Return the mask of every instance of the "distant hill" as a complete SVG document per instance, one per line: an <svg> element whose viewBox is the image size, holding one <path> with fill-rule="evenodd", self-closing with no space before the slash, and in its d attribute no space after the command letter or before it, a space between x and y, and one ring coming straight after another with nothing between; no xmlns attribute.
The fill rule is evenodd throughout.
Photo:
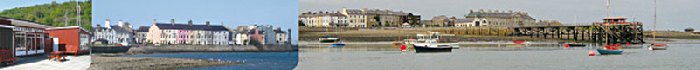
<svg viewBox="0 0 700 70"><path fill-rule="evenodd" d="M25 7L18 7L10 9L2 10L0 13L0 17L4 17L16 19L20 19L32 21L37 22L44 25L57 26L67 26L64 24L67 19L68 21L68 25L71 26L75 26L77 21L76 19L77 19L76 1L66 1L68 2L58 3L54 2L47 4L43 4ZM81 8L80 10L82 11L81 16L81 27L85 28L86 29L91 29L91 17L92 9L91 1L80 1L78 2ZM66 15L65 17L63 16Z"/></svg>

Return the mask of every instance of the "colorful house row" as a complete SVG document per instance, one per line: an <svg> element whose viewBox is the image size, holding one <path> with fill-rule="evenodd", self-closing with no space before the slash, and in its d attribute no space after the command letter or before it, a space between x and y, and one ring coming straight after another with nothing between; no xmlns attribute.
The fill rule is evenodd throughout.
<svg viewBox="0 0 700 70"><path fill-rule="evenodd" d="M207 21L203 24L194 24L191 20L186 23L175 23L173 18L170 23L159 23L154 19L152 26L142 26L137 29L133 30L134 38L136 43L145 44L154 44L159 45L163 44L174 45L180 44L197 45L249 45L252 40L258 41L258 44L290 44L289 40L290 38L288 32L292 30L288 28L287 32L286 32L280 28L275 28L270 25L264 26L252 25L254 26L239 26L233 30L222 24L220 25L211 25L209 21Z"/></svg>
<svg viewBox="0 0 700 70"><path fill-rule="evenodd" d="M154 44L183 44L206 45L228 45L233 44L232 40L233 34L228 27L221 25L212 25L207 21L204 25L198 24L194 24L190 19L187 24L181 23L175 23L173 19L170 23L157 23L154 19L154 23L149 27L145 38L147 42Z"/></svg>
<svg viewBox="0 0 700 70"><path fill-rule="evenodd" d="M0 58L13 58L16 56L21 56L38 55L43 54L47 52L62 52L70 54L80 54L89 52L89 48L87 44L89 43L90 33L80 27L76 26L57 27L42 25L36 22L24 20L4 18L0 18L0 24L2 28L0 31L0 37L3 40L7 40L0 44L0 51L3 54L0 54Z"/></svg>

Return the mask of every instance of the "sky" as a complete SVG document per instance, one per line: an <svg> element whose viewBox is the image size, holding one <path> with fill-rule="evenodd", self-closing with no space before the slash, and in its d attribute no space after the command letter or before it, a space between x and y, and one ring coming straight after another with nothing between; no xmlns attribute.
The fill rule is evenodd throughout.
<svg viewBox="0 0 700 70"><path fill-rule="evenodd" d="M272 25L275 27L280 27L285 30L291 28L292 30L292 42L297 44L298 38L298 26L297 19L298 1L294 0L175 0L177 1L169 0L93 0L93 12L92 25L95 26L99 24L104 27L105 20L110 19L112 25L117 25L117 21L121 20L132 24L134 28L138 28L140 26L150 26L154 18L161 23L169 23L171 19L175 19L175 23L187 23L188 20L192 20L196 24L203 24L207 21L210 21L212 25L221 25L222 21L224 25L233 28L245 25Z"/></svg>
<svg viewBox="0 0 700 70"><path fill-rule="evenodd" d="M494 10L506 10L521 11L529 13L529 15L538 20L557 20L565 24L589 24L592 22L600 22L606 15L606 0L299 0L299 12L318 11L337 11L343 8L352 8L357 9L361 8L380 9L390 9L396 11L401 11L415 13L422 15L422 19L430 19L434 16L443 15L460 17L468 14L469 10L489 9ZM700 12L700 4L700 0L659 0L657 3L657 30L673 30L680 31L686 28L691 27L696 29L700 29ZM629 18L629 20L639 21L645 24L645 29L651 29L654 19L654 0L611 0L610 5L610 16L620 16Z"/></svg>

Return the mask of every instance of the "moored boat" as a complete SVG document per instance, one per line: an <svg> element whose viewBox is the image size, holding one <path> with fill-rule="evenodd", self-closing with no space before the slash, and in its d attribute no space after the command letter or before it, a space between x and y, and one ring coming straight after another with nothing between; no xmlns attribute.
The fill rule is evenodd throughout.
<svg viewBox="0 0 700 70"><path fill-rule="evenodd" d="M511 41L515 44L524 44L525 42L525 40L513 40Z"/></svg>
<svg viewBox="0 0 700 70"><path fill-rule="evenodd" d="M342 47L344 47L346 44L342 42L338 42L331 44L331 47L337 48Z"/></svg>
<svg viewBox="0 0 700 70"><path fill-rule="evenodd" d="M415 50L417 51L415 52L448 52L452 51L453 47L451 47L451 45L444 44L440 45L434 44L415 44L413 45Z"/></svg>
<svg viewBox="0 0 700 70"><path fill-rule="evenodd" d="M587 45L585 44L581 44L573 43L569 43L568 46L573 47L585 47Z"/></svg>
<svg viewBox="0 0 700 70"><path fill-rule="evenodd" d="M620 44L614 44L612 45L607 45L603 48L601 49L597 49L597 50L601 55L616 54L620 54L624 51L622 50L620 50Z"/></svg>
<svg viewBox="0 0 700 70"><path fill-rule="evenodd" d="M601 49L597 49L598 52L602 55L615 54L620 54L624 51L620 50L611 50Z"/></svg>
<svg viewBox="0 0 700 70"><path fill-rule="evenodd" d="M650 45L649 49L650 47L650 50L665 50L669 47L668 46L667 44L654 44Z"/></svg>
<svg viewBox="0 0 700 70"><path fill-rule="evenodd" d="M418 41L413 44L414 48L415 48L416 52L450 52L454 48L452 43L439 43L438 40L440 38L440 34L437 32L428 32L431 34L417 34L418 39L419 37Z"/></svg>
<svg viewBox="0 0 700 70"><path fill-rule="evenodd" d="M336 42L340 40L340 38L328 36L323 36L325 37L319 38L319 41L322 43L331 43Z"/></svg>

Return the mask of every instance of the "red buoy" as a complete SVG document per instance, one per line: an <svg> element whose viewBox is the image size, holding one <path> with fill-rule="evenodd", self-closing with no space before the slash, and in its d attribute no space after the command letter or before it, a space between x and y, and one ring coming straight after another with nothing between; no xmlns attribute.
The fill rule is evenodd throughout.
<svg viewBox="0 0 700 70"><path fill-rule="evenodd" d="M590 56L595 56L596 54L597 53L593 51L589 51L588 54Z"/></svg>
<svg viewBox="0 0 700 70"><path fill-rule="evenodd" d="M630 42L626 42L626 46L630 46Z"/></svg>
<svg viewBox="0 0 700 70"><path fill-rule="evenodd" d="M406 48L407 48L405 44L402 44L400 48L400 49L402 52L406 52L407 51Z"/></svg>

